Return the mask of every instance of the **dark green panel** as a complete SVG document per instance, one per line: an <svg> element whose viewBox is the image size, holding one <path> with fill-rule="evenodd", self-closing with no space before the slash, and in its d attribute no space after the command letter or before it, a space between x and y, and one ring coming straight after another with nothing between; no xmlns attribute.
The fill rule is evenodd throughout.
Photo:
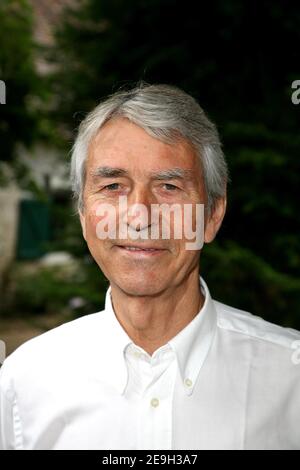
<svg viewBox="0 0 300 470"><path fill-rule="evenodd" d="M17 244L17 259L34 259L39 257L45 253L45 245L49 240L49 206L43 202L32 200L21 200L19 208L19 220Z"/></svg>

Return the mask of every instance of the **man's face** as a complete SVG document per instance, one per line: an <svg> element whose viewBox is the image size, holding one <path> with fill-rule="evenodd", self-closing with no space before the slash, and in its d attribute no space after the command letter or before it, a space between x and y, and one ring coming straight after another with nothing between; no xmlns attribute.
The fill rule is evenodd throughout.
<svg viewBox="0 0 300 470"><path fill-rule="evenodd" d="M151 204L179 204L182 208L186 204L192 204L194 210L196 204L205 203L205 192L199 160L189 145L183 141L169 145L149 136L144 130L122 117L110 121L103 126L90 146L86 166L86 180L83 198L84 204L81 220L84 236L93 257L111 284L116 286L129 295L141 296L156 295L181 283L193 271L198 270L199 258L199 250L187 250L184 234L182 239L174 239L174 218L171 217L171 236L168 240L161 237L161 226L159 239L151 240L150 235L151 220L150 218ZM101 204L109 204L114 207L118 216L120 209L119 196L126 197L128 209L133 208L135 204L144 204L149 214L149 219L138 226L134 225L134 217L128 216L127 225L130 230L134 226L134 233L148 232L148 239L131 240L129 235L125 240L117 236L113 239L99 239L97 232L97 225L101 219L99 208ZM180 170L184 176L167 178L166 170ZM155 251L144 251L132 249L134 247L155 248ZM193 209L193 219L196 213ZM193 225L195 229L195 219Z"/></svg>

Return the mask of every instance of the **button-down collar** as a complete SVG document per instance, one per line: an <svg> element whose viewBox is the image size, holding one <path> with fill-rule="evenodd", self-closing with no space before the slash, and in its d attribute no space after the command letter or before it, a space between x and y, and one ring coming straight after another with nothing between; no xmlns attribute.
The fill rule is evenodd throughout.
<svg viewBox="0 0 300 470"><path fill-rule="evenodd" d="M175 352L183 385L187 395L192 394L198 375L207 355L212 342L216 327L216 313L207 285L200 276L200 283L202 292L205 298L204 304L199 312L190 323L173 338L168 343ZM121 394L125 392L128 379L127 368L125 359L126 349L130 345L134 344L119 322L114 312L111 296L111 287L109 287L105 299L105 312L104 312L107 331L111 333L107 335L107 346L110 352L109 361L109 367L107 369L107 377L110 381ZM162 348L167 345L163 345L159 350L155 351L154 356Z"/></svg>
<svg viewBox="0 0 300 470"><path fill-rule="evenodd" d="M205 298L204 304L199 312L190 323L173 338L169 342L175 351L183 384L188 395L192 394L198 376L201 368L206 358L211 345L216 330L217 322L217 314L207 286L203 279L200 276L200 283L202 292Z"/></svg>

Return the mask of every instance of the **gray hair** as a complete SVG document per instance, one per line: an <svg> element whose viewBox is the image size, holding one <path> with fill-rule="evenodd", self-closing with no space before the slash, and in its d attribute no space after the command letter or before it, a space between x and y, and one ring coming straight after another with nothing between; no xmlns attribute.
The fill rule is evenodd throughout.
<svg viewBox="0 0 300 470"><path fill-rule="evenodd" d="M78 209L83 210L83 192L85 181L85 164L90 143L102 126L112 118L124 117L145 130L148 134L166 143L173 144L182 138L189 142L199 157L201 162L208 205L208 214L212 211L217 200L225 196L228 179L228 168L225 160L216 126L211 122L194 98L176 87L162 84L150 85L142 81L138 86L128 91L121 90L111 95L87 115L80 125L77 137L72 150L71 167L71 180L74 197L78 200Z"/></svg>

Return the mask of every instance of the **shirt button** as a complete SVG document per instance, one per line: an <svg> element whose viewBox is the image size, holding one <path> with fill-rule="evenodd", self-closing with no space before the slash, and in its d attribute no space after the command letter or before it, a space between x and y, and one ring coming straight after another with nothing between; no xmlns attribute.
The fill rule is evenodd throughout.
<svg viewBox="0 0 300 470"><path fill-rule="evenodd" d="M156 398L152 398L151 402L151 406L155 408L159 406L159 400Z"/></svg>
<svg viewBox="0 0 300 470"><path fill-rule="evenodd" d="M186 378L184 382L187 387L191 387L193 384L192 380L188 378Z"/></svg>

